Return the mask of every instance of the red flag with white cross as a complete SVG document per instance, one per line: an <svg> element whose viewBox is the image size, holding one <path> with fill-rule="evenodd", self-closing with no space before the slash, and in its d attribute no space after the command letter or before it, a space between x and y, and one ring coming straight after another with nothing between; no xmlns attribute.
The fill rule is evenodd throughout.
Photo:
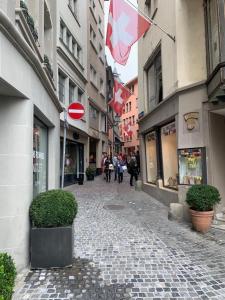
<svg viewBox="0 0 225 300"><path fill-rule="evenodd" d="M114 96L112 100L112 101L109 102L110 107L111 106L115 113L117 113L120 117L122 114L123 108L125 104L131 95L130 91L118 81L119 80L114 79Z"/></svg>
<svg viewBox="0 0 225 300"><path fill-rule="evenodd" d="M132 126L130 122L124 126L124 131L126 136L130 136L129 137L133 135Z"/></svg>
<svg viewBox="0 0 225 300"><path fill-rule="evenodd" d="M106 40L106 44L110 50L113 57L115 61L122 65L126 65L131 49L132 45L151 27L151 23L139 14L133 7L123 0L111 0L110 4L109 13L107 32Z"/></svg>

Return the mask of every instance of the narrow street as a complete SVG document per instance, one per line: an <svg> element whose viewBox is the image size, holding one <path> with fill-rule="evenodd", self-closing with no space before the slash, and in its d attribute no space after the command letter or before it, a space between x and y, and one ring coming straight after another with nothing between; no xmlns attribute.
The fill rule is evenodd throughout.
<svg viewBox="0 0 225 300"><path fill-rule="evenodd" d="M88 182L81 186L75 185L68 189L74 192L79 205L79 211L75 224L75 242L74 246L75 258L73 267L62 270L42 270L29 272L24 282L19 284L13 299L17 300L30 299L82 299L86 300L139 299L225 299L225 245L223 241L217 241L217 237L211 233L204 237L190 230L188 226L180 225L167 219L168 212L167 208L142 192L137 192L129 187L128 177L122 185L112 182L108 184L100 177L93 182Z"/></svg>

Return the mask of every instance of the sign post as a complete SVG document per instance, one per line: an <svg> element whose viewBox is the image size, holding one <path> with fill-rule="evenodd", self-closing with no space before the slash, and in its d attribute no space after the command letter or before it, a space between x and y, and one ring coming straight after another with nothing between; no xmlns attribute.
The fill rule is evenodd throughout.
<svg viewBox="0 0 225 300"><path fill-rule="evenodd" d="M63 144L63 150L62 167L61 184L61 189L65 188L64 187L64 181L65 165L65 160L66 144L67 128L67 112L65 108L64 110L64 127Z"/></svg>

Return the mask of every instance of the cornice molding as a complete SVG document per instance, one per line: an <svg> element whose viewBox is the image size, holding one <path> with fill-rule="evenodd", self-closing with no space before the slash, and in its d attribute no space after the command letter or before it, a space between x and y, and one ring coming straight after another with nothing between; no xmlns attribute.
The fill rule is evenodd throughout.
<svg viewBox="0 0 225 300"><path fill-rule="evenodd" d="M45 88L53 102L57 108L59 112L63 111L57 96L47 75L44 69L43 68L42 62L38 59L38 57L20 33L15 26L4 12L0 8L0 30L14 46L17 50L27 61L32 67L35 73L36 73L40 80L42 84Z"/></svg>

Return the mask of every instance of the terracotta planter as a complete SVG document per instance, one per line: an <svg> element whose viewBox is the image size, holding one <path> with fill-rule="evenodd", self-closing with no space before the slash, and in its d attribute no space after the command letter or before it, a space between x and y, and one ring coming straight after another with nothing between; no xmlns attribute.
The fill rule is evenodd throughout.
<svg viewBox="0 0 225 300"><path fill-rule="evenodd" d="M193 228L197 231L202 233L206 233L209 229L211 225L214 213L213 209L212 211L203 212L197 211L190 209L191 216Z"/></svg>

